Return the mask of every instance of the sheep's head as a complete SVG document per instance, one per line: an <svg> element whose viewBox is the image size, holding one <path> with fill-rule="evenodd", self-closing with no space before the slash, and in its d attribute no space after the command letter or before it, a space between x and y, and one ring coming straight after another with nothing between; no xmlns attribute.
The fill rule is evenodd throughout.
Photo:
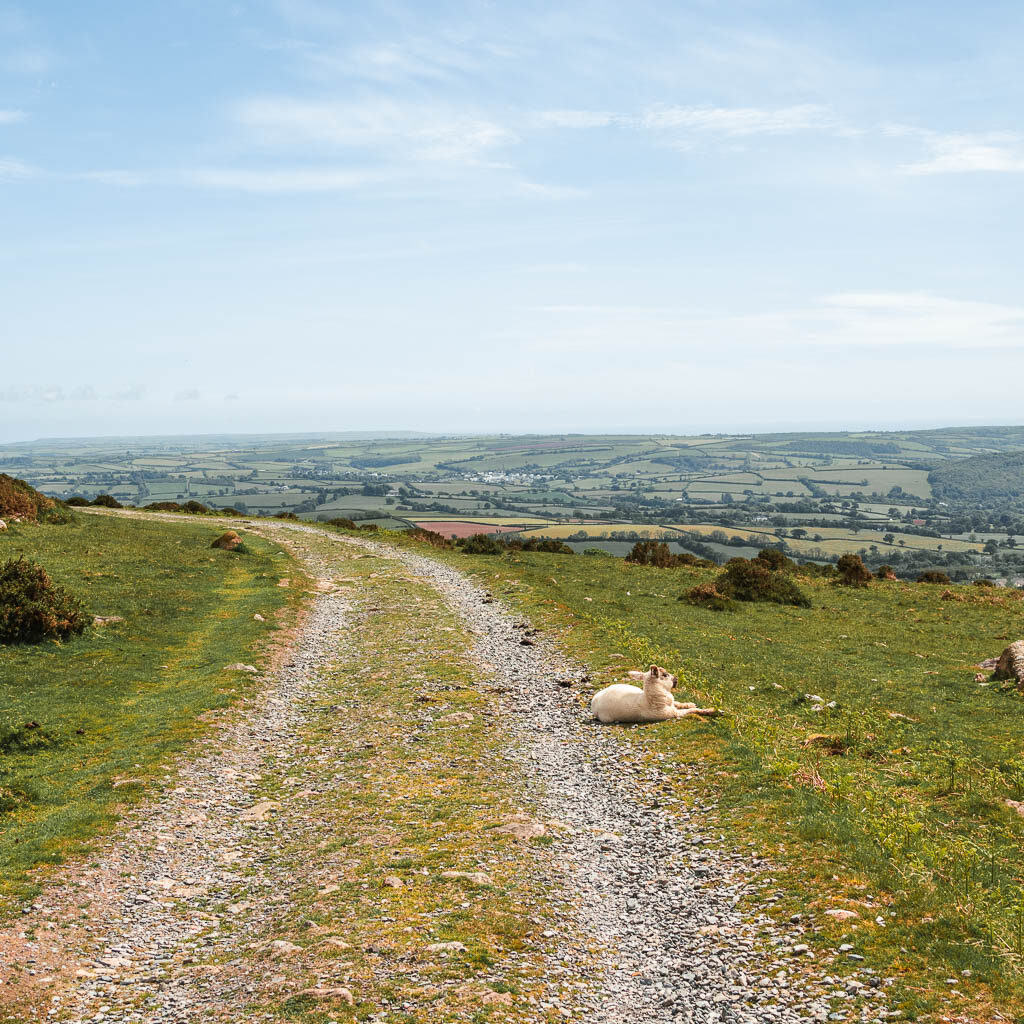
<svg viewBox="0 0 1024 1024"><path fill-rule="evenodd" d="M661 667L652 664L646 672L630 671L629 676L635 679L642 680L644 686L654 686L663 687L670 690L677 685L677 677Z"/></svg>

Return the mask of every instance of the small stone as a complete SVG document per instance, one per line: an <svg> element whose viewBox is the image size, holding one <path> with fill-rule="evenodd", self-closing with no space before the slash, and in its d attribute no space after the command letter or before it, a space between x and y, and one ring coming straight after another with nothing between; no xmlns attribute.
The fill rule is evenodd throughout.
<svg viewBox="0 0 1024 1024"><path fill-rule="evenodd" d="M836 908L824 910L824 914L838 921L844 921L860 917L856 911Z"/></svg>
<svg viewBox="0 0 1024 1024"><path fill-rule="evenodd" d="M429 944L426 948L428 952L437 953L460 952L466 952L466 947L462 942L456 941L446 941Z"/></svg>
<svg viewBox="0 0 1024 1024"><path fill-rule="evenodd" d="M463 879L471 882L477 885L487 885L492 884L492 880L490 876L482 872L468 872L453 870L448 870L441 873L441 878L452 879Z"/></svg>
<svg viewBox="0 0 1024 1024"><path fill-rule="evenodd" d="M324 1002L335 1000L343 1002L349 1006L354 1006L355 1002L353 994L347 987L314 987L301 990L297 995Z"/></svg>
<svg viewBox="0 0 1024 1024"><path fill-rule="evenodd" d="M542 836L546 833L545 827L541 822L524 815L519 815L497 829L498 833L511 835L521 841L525 841Z"/></svg>
<svg viewBox="0 0 1024 1024"><path fill-rule="evenodd" d="M238 815L238 819L242 821L264 821L268 813L272 810L277 810L280 806L279 801L269 800L261 800L251 807L243 811Z"/></svg>

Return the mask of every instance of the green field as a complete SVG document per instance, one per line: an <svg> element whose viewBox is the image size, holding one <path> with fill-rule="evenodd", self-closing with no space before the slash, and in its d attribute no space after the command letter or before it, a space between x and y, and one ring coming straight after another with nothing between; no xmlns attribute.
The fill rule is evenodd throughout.
<svg viewBox="0 0 1024 1024"><path fill-rule="evenodd" d="M79 514L68 526L17 526L0 535L0 561L23 556L41 563L55 581L80 596L91 615L120 616L126 621L88 629L83 636L60 643L0 647L0 800L0 910L34 891L36 866L57 862L87 847L97 833L112 826L120 802L137 798L177 751L205 730L204 712L226 707L252 687L252 676L223 670L227 664L261 662L263 644L290 603L292 590L277 587L280 577L294 574L291 561L274 545L247 536L245 555L210 549L210 543L222 530L201 521L166 524Z"/></svg>

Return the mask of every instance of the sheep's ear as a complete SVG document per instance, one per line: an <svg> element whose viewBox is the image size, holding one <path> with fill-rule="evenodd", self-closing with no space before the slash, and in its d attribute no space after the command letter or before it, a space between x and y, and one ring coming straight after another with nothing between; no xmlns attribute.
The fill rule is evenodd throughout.
<svg viewBox="0 0 1024 1024"><path fill-rule="evenodd" d="M649 673L656 676L660 675L661 671L657 665L652 664L648 670Z"/></svg>
<svg viewBox="0 0 1024 1024"><path fill-rule="evenodd" d="M644 673L634 670L630 670L628 673L629 677L636 679L640 679L644 678Z"/></svg>

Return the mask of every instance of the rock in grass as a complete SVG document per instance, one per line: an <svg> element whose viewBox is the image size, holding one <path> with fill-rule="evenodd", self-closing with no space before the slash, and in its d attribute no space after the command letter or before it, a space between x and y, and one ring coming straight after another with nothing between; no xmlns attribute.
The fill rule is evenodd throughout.
<svg viewBox="0 0 1024 1024"><path fill-rule="evenodd" d="M446 870L441 873L441 877L447 879L460 880L465 880L477 885L488 885L492 884L492 880L490 876L483 872L469 872L454 870Z"/></svg>
<svg viewBox="0 0 1024 1024"><path fill-rule="evenodd" d="M239 820L248 821L264 821L268 812L280 808L280 802L272 800L261 800L249 808L243 811L239 815Z"/></svg>
<svg viewBox="0 0 1024 1024"><path fill-rule="evenodd" d="M211 548L233 551L240 547L242 543L242 538L237 532L230 530L212 542Z"/></svg>
<svg viewBox="0 0 1024 1024"><path fill-rule="evenodd" d="M3 532L7 530L7 525L5 521L1 519L0 520L0 532Z"/></svg>
<svg viewBox="0 0 1024 1024"><path fill-rule="evenodd" d="M93 625L97 627L101 627L112 624L124 622L126 620L121 616L114 615L110 616L97 616L99 615L93 617Z"/></svg>
<svg viewBox="0 0 1024 1024"><path fill-rule="evenodd" d="M398 876L390 875L383 878L382 885L385 887L399 889L404 887L404 881Z"/></svg>
<svg viewBox="0 0 1024 1024"><path fill-rule="evenodd" d="M456 941L447 941L429 944L426 948L428 952L435 953L462 952L466 952L466 947L462 942Z"/></svg>
<svg viewBox="0 0 1024 1024"><path fill-rule="evenodd" d="M224 671L232 671L243 672L253 674L257 673L258 669L254 666L241 663L233 663L224 667Z"/></svg>
<svg viewBox="0 0 1024 1024"><path fill-rule="evenodd" d="M824 915L831 917L840 922L860 917L856 911L845 909L829 909L824 911Z"/></svg>
<svg viewBox="0 0 1024 1024"><path fill-rule="evenodd" d="M541 822L524 815L519 815L500 827L496 831L503 834L508 834L521 841L527 841L544 835L546 831L545 827Z"/></svg>
<svg viewBox="0 0 1024 1024"><path fill-rule="evenodd" d="M1013 642L1004 650L997 661L993 675L995 679L1015 680L1019 689L1024 689L1024 640Z"/></svg>
<svg viewBox="0 0 1024 1024"><path fill-rule="evenodd" d="M339 1001L353 1007L355 1001L352 993L348 988L342 987L317 987L302 990L296 995L322 1002Z"/></svg>

